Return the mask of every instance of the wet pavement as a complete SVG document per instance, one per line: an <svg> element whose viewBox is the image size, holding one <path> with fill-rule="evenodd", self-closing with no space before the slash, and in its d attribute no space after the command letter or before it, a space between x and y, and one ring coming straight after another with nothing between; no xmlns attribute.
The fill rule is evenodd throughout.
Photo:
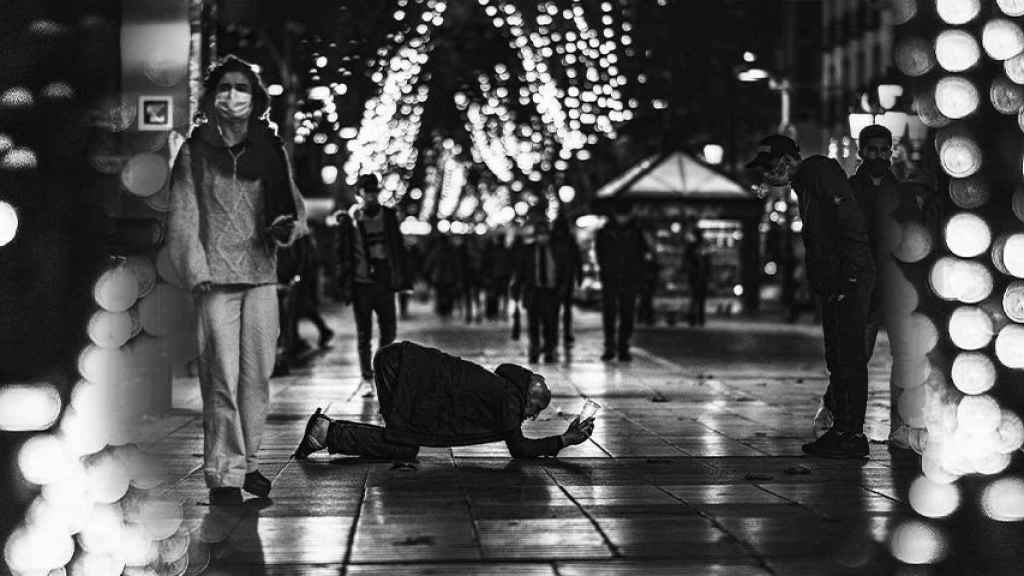
<svg viewBox="0 0 1024 576"><path fill-rule="evenodd" d="M202 433L198 385L194 380L179 380L175 390L176 411L154 425L151 448L164 454L174 479L169 492L184 501L188 526L193 530L192 574L508 574L525 575L684 574L884 574L893 568L886 546L888 534L910 511L901 499L919 464L912 459L895 462L884 445L874 442L867 462L814 460L801 457L800 445L809 439L811 421L824 380L818 328L739 321L713 321L707 329L650 329L638 334L633 364L602 363L599 322L595 313L579 313L576 348L557 365L537 365L554 392L550 408L523 428L528 437L561 433L587 396L603 405L591 441L562 451L557 459L515 461L502 443L450 449L424 448L414 466L318 454L305 463L290 459L308 416L317 407L325 407L330 416L379 423L376 400L361 396L351 316L341 309L328 318L339 334L332 349L310 358L310 365L272 383L270 415L261 456L263 472L275 482L270 501L251 500L241 509L210 508L201 472ZM525 342L510 342L508 324L441 322L423 308L414 319L400 324L399 338L418 341L493 367L503 361L525 361ZM887 351L883 342L873 361L869 436L883 440L888 431ZM315 343L313 328L304 325L302 334Z"/></svg>

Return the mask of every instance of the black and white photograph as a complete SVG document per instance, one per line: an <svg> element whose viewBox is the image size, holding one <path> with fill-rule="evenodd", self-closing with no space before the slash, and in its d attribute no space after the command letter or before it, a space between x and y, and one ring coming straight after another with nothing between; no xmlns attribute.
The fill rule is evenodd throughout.
<svg viewBox="0 0 1024 576"><path fill-rule="evenodd" d="M1024 0L4 0L0 5L0 576L498 576L833 576L1019 576L1024 567Z"/></svg>

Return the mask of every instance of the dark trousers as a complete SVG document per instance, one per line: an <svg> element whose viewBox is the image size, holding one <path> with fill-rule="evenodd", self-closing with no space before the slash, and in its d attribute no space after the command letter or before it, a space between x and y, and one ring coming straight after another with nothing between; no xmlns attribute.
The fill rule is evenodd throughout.
<svg viewBox="0 0 1024 576"><path fill-rule="evenodd" d="M530 359L535 359L542 351L546 356L553 355L556 349L558 337L558 314L559 298L556 289L533 287L529 298L527 315Z"/></svg>
<svg viewBox="0 0 1024 576"><path fill-rule="evenodd" d="M837 302L822 302L822 316L825 345L826 364L829 371L829 385L824 398L825 405L832 411L837 429L844 432L862 433L866 410L868 387L867 354L865 343L866 325L869 304L866 292L862 289Z"/></svg>
<svg viewBox="0 0 1024 576"><path fill-rule="evenodd" d="M436 292L436 308L437 312L441 317L446 318L450 317L453 310L457 292L457 287L453 284L439 284L435 286Z"/></svg>
<svg viewBox="0 0 1024 576"><path fill-rule="evenodd" d="M509 282L509 278L493 278L486 289L486 300L485 307L486 317L491 320L497 319L503 314L507 314L507 309Z"/></svg>
<svg viewBox="0 0 1024 576"><path fill-rule="evenodd" d="M363 378L371 378L373 373L371 362L372 316L376 312L379 334L379 349L395 341L397 327L395 293L389 286L379 282L371 283L360 283L356 282L354 293L354 311L357 331L358 349L361 370Z"/></svg>
<svg viewBox="0 0 1024 576"><path fill-rule="evenodd" d="M419 450L418 446L399 444L388 441L385 437L385 429L379 426L343 420L333 420L329 426L326 444L329 452L333 454L342 454L359 456L376 459L399 460L413 460L417 455Z"/></svg>
<svg viewBox="0 0 1024 576"><path fill-rule="evenodd" d="M706 313L707 291L706 285L693 285L691 288L691 297L689 319L691 326L701 326L705 325L706 319Z"/></svg>
<svg viewBox="0 0 1024 576"><path fill-rule="evenodd" d="M561 304L561 310L563 337L563 341L568 349L574 342L573 319L573 302L572 289L570 288L568 294L562 297Z"/></svg>
<svg viewBox="0 0 1024 576"><path fill-rule="evenodd" d="M628 352L634 327L637 292L629 290L602 290L602 320L604 332L604 347L606 352Z"/></svg>

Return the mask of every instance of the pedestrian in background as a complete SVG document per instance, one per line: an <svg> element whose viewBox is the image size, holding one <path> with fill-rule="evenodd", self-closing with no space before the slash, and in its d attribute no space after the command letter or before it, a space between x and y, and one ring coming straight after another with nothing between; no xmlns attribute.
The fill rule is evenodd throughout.
<svg viewBox="0 0 1024 576"><path fill-rule="evenodd" d="M635 221L631 204L621 202L616 204L612 216L596 234L596 249L602 292L602 320L604 336L604 352L601 359L606 362L617 358L623 362L631 362L630 343L634 327L637 296L643 285L645 274L645 262L648 250L642 231Z"/></svg>
<svg viewBox="0 0 1024 576"><path fill-rule="evenodd" d="M360 368L363 381L372 388L373 377L371 344L374 314L377 318L379 337L378 349L395 341L397 329L396 292L410 288L406 277L405 246L396 211L379 203L380 183L377 175L361 175L357 182L357 196L360 201L350 211L339 216L338 254L339 280L342 295L347 295L354 307Z"/></svg>
<svg viewBox="0 0 1024 576"><path fill-rule="evenodd" d="M684 251L685 266L691 295L689 317L689 326L704 326L706 321L707 298L711 269L711 257L703 235L703 231L694 223L692 228L688 231Z"/></svg>
<svg viewBox="0 0 1024 576"><path fill-rule="evenodd" d="M307 232L304 204L294 180L285 147L267 121L270 99L263 83L250 63L229 55L206 75L200 100L201 117L175 160L172 177L168 240L172 261L196 299L200 356L200 385L203 400L204 474L212 505L241 505L241 489L263 498L270 494L271 483L259 470L258 454L265 426L269 387L280 329L277 294L277 249L289 246Z"/></svg>
<svg viewBox="0 0 1024 576"><path fill-rule="evenodd" d="M802 232L808 278L812 288L822 302L823 324L830 393L834 404L834 425L820 438L802 447L808 455L836 458L865 458L868 454L868 443L863 431L867 400L868 381L865 336L866 324L875 277L875 268L863 215L845 174L836 160L817 155L803 160L793 139L775 134L761 141L758 156L747 166L760 172L765 183L787 198L790 186L797 193L803 225Z"/></svg>
<svg viewBox="0 0 1024 576"><path fill-rule="evenodd" d="M517 269L513 282L513 292L520 294L527 313L528 347L529 362L534 363L538 362L542 354L545 363L553 363L557 361L559 286L563 281L555 248L551 240L550 224L543 218L536 221L519 252Z"/></svg>
<svg viewBox="0 0 1024 576"><path fill-rule="evenodd" d="M583 274L583 260L579 245L574 234L568 217L564 212L560 212L553 222L551 241L554 248L560 275L559 282L557 287L562 328L562 336L564 349L567 355L574 344L573 305L575 288L582 284Z"/></svg>
<svg viewBox="0 0 1024 576"><path fill-rule="evenodd" d="M514 266L510 247L506 245L506 235L502 230L490 234L484 249L483 266L483 281L486 293L485 312L488 320L495 320L508 315L508 293Z"/></svg>

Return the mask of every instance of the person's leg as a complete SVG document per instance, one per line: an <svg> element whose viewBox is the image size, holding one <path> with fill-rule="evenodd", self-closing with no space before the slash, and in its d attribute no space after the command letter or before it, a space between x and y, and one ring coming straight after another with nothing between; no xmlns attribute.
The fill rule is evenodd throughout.
<svg viewBox="0 0 1024 576"><path fill-rule="evenodd" d="M574 343L573 320L573 306L572 289L570 288L562 303L563 338L566 348L571 348Z"/></svg>
<svg viewBox="0 0 1024 576"><path fill-rule="evenodd" d="M242 293L234 290L215 289L197 299L197 305L200 358L199 378L203 404L204 454L204 476L208 488L242 487L246 472L246 451L237 399L239 372L239 342L241 329Z"/></svg>
<svg viewBox="0 0 1024 576"><path fill-rule="evenodd" d="M543 294L541 306L543 337L543 352L545 357L545 361L555 361L558 339L559 296L555 290L551 289L542 289Z"/></svg>
<svg viewBox="0 0 1024 576"><path fill-rule="evenodd" d="M541 349L541 324L543 315L542 310L542 302L541 289L534 289L532 294L528 300L524 300L527 312L528 350L529 362L535 362L538 360Z"/></svg>
<svg viewBox="0 0 1024 576"><path fill-rule="evenodd" d="M371 354L373 295L373 286L368 284L355 283L353 304L357 333L357 344L361 373L364 379L372 377Z"/></svg>
<svg viewBox="0 0 1024 576"><path fill-rule="evenodd" d="M382 348L390 344L395 340L397 331L397 314L395 297L395 293L387 286L378 283L375 289L375 299L374 308L376 313L379 332L379 338L378 349Z"/></svg>
<svg viewBox="0 0 1024 576"><path fill-rule="evenodd" d="M620 297L619 307L620 313L620 320L618 340L618 351L620 359L627 360L631 358L630 349L630 343L634 328L637 296L635 292L629 291L625 291Z"/></svg>
<svg viewBox="0 0 1024 576"><path fill-rule="evenodd" d="M385 440L383 427L373 425L342 420L335 420L330 423L327 436L326 446L330 454L342 454L359 456L376 459L399 460L412 460L416 458L419 450L418 446L398 444Z"/></svg>
<svg viewBox="0 0 1024 576"><path fill-rule="evenodd" d="M277 303L274 285L266 285L251 288L245 291L241 314L240 349L240 367L238 391L238 403L246 454L246 473L258 470L258 455L266 420L270 378L274 359L274 346L279 330L277 320Z"/></svg>
<svg viewBox="0 0 1024 576"><path fill-rule="evenodd" d="M855 292L839 303L838 315L839 323L836 332L836 343L838 347L837 370L839 374L839 389L834 389L839 411L837 425L843 432L857 434L863 433L868 387L867 360L864 339L867 310L866 294Z"/></svg>
<svg viewBox="0 0 1024 576"><path fill-rule="evenodd" d="M602 290L602 321L604 336L604 352L603 359L610 359L614 356L616 349L616 316L618 313L618 295L611 287L604 287Z"/></svg>

